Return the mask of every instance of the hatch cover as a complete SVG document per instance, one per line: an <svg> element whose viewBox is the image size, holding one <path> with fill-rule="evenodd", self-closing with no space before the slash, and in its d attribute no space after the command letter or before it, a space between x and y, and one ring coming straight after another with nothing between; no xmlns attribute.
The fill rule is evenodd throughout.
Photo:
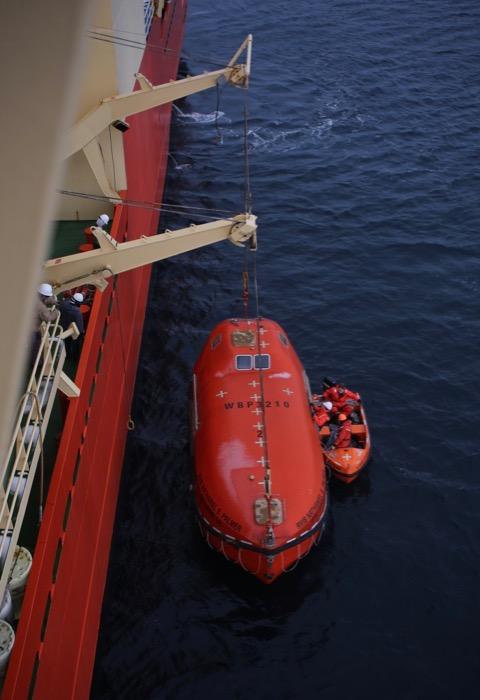
<svg viewBox="0 0 480 700"><path fill-rule="evenodd" d="M264 497L255 500L254 506L255 522L260 525L263 525L270 521L275 525L281 524L283 521L283 506L282 501L278 498L270 498L270 515L269 513L268 500Z"/></svg>
<svg viewBox="0 0 480 700"><path fill-rule="evenodd" d="M255 332L248 330L243 331L237 330L232 332L231 336L233 345L236 347L254 347L255 341Z"/></svg>

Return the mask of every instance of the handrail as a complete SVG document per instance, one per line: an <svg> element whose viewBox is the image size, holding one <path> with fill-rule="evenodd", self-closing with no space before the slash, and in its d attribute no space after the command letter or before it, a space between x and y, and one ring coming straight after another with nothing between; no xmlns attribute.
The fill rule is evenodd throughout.
<svg viewBox="0 0 480 700"><path fill-rule="evenodd" d="M154 11L154 3L150 0L144 0L144 16L145 36L148 37L153 19Z"/></svg>
<svg viewBox="0 0 480 700"><path fill-rule="evenodd" d="M55 397L66 357L63 339L73 333L72 329L64 332L57 319L50 323L40 325L41 341L25 391L18 404L18 411L4 463L0 467L0 604L4 597L8 583L16 545L19 537L38 464L43 451L43 444Z"/></svg>

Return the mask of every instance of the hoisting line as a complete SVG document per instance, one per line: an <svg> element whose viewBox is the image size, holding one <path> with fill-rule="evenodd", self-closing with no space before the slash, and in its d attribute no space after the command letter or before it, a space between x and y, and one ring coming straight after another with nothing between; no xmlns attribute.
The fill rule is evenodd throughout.
<svg viewBox="0 0 480 700"><path fill-rule="evenodd" d="M267 533L265 540L266 545L274 545L273 525L272 521L270 500L272 495L271 488L271 474L268 447L265 401L265 392L262 362L262 349L260 345L261 333L261 328L256 257L256 251L253 251L253 279L255 298L255 311L257 356L259 364L258 373L260 387L263 445L264 486L268 509ZM248 145L248 119L249 115L248 104L248 91L245 87L244 92L244 177L245 199L245 212L251 215L252 207L252 195L251 190ZM248 251L245 257L244 268L242 275L243 281L243 295L244 312L247 318L249 297L248 288Z"/></svg>
<svg viewBox="0 0 480 700"><path fill-rule="evenodd" d="M244 128L243 139L244 173L244 205L245 213L251 214L252 204L252 197L250 183L249 161L248 150L248 119L249 115L248 104L248 86L243 87L244 103ZM242 274L243 284L242 301L243 299L244 315L245 319L248 319L249 290L248 257L249 249L245 248L244 267ZM257 306L257 317L258 315L258 304Z"/></svg>
<svg viewBox="0 0 480 700"><path fill-rule="evenodd" d="M249 278L248 269L244 269L242 274L243 282L243 287L242 296L244 312L244 318L247 319L248 317L249 292L249 288L248 286L249 282Z"/></svg>
<svg viewBox="0 0 480 700"><path fill-rule="evenodd" d="M114 303L116 303L118 315L120 336L120 343L122 358L122 363L125 387L125 394L127 405L128 414L127 423L127 430L132 432L135 428L135 423L130 412L134 386L129 384L127 373L127 366L124 342L123 327L122 315L120 307L118 280L118 275L116 275L113 285L112 293L114 296Z"/></svg>

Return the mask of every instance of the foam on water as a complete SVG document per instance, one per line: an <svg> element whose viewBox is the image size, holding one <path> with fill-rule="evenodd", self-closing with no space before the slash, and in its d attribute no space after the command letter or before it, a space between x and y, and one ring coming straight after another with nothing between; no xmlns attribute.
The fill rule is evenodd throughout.
<svg viewBox="0 0 480 700"><path fill-rule="evenodd" d="M177 105L173 104L173 108L180 120L185 121L189 121L198 124L209 124L214 123L219 120L225 117L225 112L215 110L214 112L205 114L193 111L194 112L183 112ZM228 124L228 119L225 120Z"/></svg>
<svg viewBox="0 0 480 700"><path fill-rule="evenodd" d="M326 119L322 124L314 125L307 125L292 129L284 130L267 127L259 127L249 130L248 134L249 138L249 147L251 151L256 151L271 153L279 153L306 148L310 145L314 145L318 141L330 130L333 124L333 119Z"/></svg>

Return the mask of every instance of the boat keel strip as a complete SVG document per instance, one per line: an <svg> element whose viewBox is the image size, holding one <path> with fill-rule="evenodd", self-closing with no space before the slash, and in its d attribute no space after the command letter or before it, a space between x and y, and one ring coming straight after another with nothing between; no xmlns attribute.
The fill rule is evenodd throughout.
<svg viewBox="0 0 480 700"><path fill-rule="evenodd" d="M197 511L197 515L200 521L200 525L205 527L210 533L218 537L222 540L238 549L244 549L266 556L275 556L289 549L302 543L316 533L323 530L325 523L325 518L327 510L327 503L324 511L319 519L311 528L300 535L287 541L285 544L275 548L270 548L260 547L244 540L239 540L222 532L214 526L210 524L208 520Z"/></svg>

